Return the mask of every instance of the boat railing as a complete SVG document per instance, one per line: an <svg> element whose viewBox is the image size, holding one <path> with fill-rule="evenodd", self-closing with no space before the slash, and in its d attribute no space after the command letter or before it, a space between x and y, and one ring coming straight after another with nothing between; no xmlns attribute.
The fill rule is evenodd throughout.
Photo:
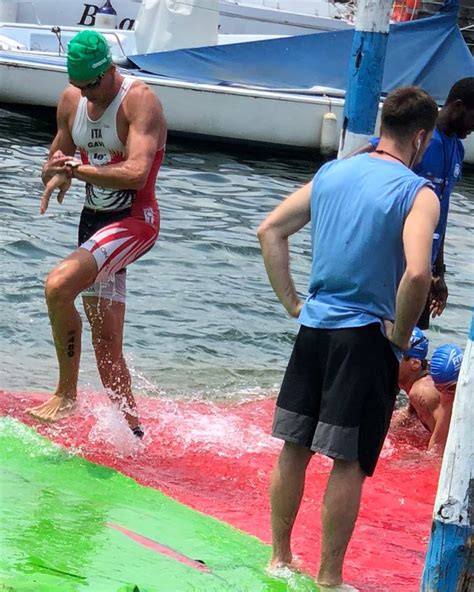
<svg viewBox="0 0 474 592"><path fill-rule="evenodd" d="M83 27L50 25L38 25L29 23L0 23L0 31L5 31L8 37L8 31L18 31L24 33L21 37L21 41L23 44L30 33L30 38L36 32L40 31L54 35L58 42L57 51L58 55L67 55L62 42L67 40L63 36L68 40L78 32L84 29ZM112 44L112 52L117 59L127 58L127 53L124 47L124 43L129 37L133 37L133 49L135 48L134 35L134 31L130 31L122 30L118 31L111 29L102 29L101 31ZM135 52L129 51L128 55ZM34 48L29 49L34 50Z"/></svg>

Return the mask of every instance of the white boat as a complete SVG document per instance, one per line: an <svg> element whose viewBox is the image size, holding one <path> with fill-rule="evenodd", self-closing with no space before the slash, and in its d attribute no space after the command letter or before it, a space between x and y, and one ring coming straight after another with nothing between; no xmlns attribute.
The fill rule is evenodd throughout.
<svg viewBox="0 0 474 592"><path fill-rule="evenodd" d="M265 143L298 148L318 148L321 131L322 118L331 105L340 122L344 100L342 92L340 98L328 98L323 96L326 89L322 89L321 96L263 90L228 87L167 79L139 73L139 78L151 86L162 102L170 131L212 138ZM12 53L0 52L0 102L54 107L68 82L64 59L50 56L47 60L31 56L19 56Z"/></svg>
<svg viewBox="0 0 474 592"><path fill-rule="evenodd" d="M327 151L336 150L341 127L345 93L343 85L296 85L292 88L270 82L266 85L257 77L257 81L241 83L237 76L232 83L195 77L192 67L189 75L179 75L172 66L159 68L124 68L123 72L139 78L151 86L162 101L170 131L179 133L229 141L248 142L260 142L279 147L304 149L317 151L323 146ZM0 102L48 106L54 107L67 82L65 59L59 40L60 36L63 47L79 28L61 26L61 31L51 32L51 27L25 24L8 25L0 25L1 35L18 43L19 48L0 51ZM117 62L134 53L136 45L134 30L105 31ZM244 51L255 51L255 63L259 63L259 50L268 40L244 45L229 46L230 53L234 52L238 63ZM466 142L466 161L474 164L474 138ZM166 52L158 55L164 60L189 58L179 52ZM293 46L301 38L295 37L277 41L276 47L282 43ZM308 43L315 37L324 42L324 35L304 37ZM342 32L346 45L351 31ZM211 47L194 50L200 53L216 49ZM325 117L330 112L336 117ZM330 33L338 36L342 33Z"/></svg>
<svg viewBox="0 0 474 592"><path fill-rule="evenodd" d="M350 26L353 19L355 2L322 0L219 0L217 9L219 13L219 29L221 34L278 35L303 34L309 32L339 30ZM103 4L103 0L0 0L0 20L35 25L94 26L98 9ZM142 0L112 0L112 4L117 13L117 28L133 30ZM183 11L189 2L179 2L168 0L169 5L177 5ZM207 6L207 0L200 0L199 4L207 10L213 9Z"/></svg>
<svg viewBox="0 0 474 592"><path fill-rule="evenodd" d="M155 91L163 103L170 130L176 132L223 139L254 141L318 149L322 118L328 107L327 101L321 97L245 89L223 88L212 85L167 79L139 74ZM60 3L54 0L39 0L32 2L0 0L17 10L11 11L10 22L0 23L0 101L5 103L30 104L54 107L67 82L64 53L68 41L81 27L94 25L97 6L76 0ZM262 31L274 33L311 32L313 26L322 31L350 28L350 23L333 17L337 16L334 3L310 0L295 0L291 5L297 12L289 12L290 2L272 2L280 8L270 8L268 0L247 0L243 2L227 0L199 0L199 6L205 9L205 17L209 20L213 4L219 10L215 41L211 35L207 42L195 34L182 36L187 46L254 40ZM117 31L104 31L109 41L116 61L120 63L126 56L137 53L138 28L135 23L141 3L128 0L112 0L117 13ZM235 115L241 110L248 111L246 104L250 100L253 106L247 124L236 126ZM284 126L270 136L274 120L293 120L293 135ZM172 45L168 44L164 50L180 46L179 35L174 31ZM156 30L150 32L158 41L158 45L166 35ZM185 107L189 101L194 102L192 111ZM217 34L217 26L229 34ZM202 31L205 27L192 24L193 28ZM234 35L245 30L246 36ZM147 18L148 25L157 19ZM313 125L308 125L308 118L313 121ZM340 108L344 102L339 98ZM157 1L148 3L157 6Z"/></svg>
<svg viewBox="0 0 474 592"><path fill-rule="evenodd" d="M130 54L148 51L167 51L183 47L191 47L289 35L348 29L353 26L350 20L353 11L346 7L352 3L331 2L327 0L291 0L291 8L289 0L188 0L184 2L172 0L113 0L113 6L116 11L115 23L116 41L121 47L121 53ZM20 49L19 43L28 51L61 53L76 28L98 26L100 1L96 3L80 0L0 0L0 49ZM192 23L181 39L176 30L186 21ZM142 26L141 39L147 39L147 44L135 42L140 40L138 24ZM208 36L210 29L215 29L215 35ZM56 27L56 36L51 34L52 27ZM150 34L155 38L148 44ZM140 23L136 20L142 11ZM19 42L10 44L9 39ZM160 20L167 22L156 24ZM168 34L167 26L172 34Z"/></svg>

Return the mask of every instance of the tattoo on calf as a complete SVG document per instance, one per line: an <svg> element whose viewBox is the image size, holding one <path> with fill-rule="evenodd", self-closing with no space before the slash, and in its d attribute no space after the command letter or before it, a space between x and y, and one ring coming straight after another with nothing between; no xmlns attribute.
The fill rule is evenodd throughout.
<svg viewBox="0 0 474 592"><path fill-rule="evenodd" d="M69 358L74 357L75 353L75 340L76 336L75 335L75 331L71 331L68 333L67 350L67 354Z"/></svg>

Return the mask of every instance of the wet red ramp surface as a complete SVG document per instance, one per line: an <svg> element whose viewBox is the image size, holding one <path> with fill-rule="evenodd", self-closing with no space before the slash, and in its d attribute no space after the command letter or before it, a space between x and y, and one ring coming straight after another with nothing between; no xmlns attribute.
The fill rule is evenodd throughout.
<svg viewBox="0 0 474 592"><path fill-rule="evenodd" d="M27 408L45 399L45 394L9 393L2 391L0 398L0 414L13 416L37 428L40 433L95 462L115 468L148 486L155 487L194 508L225 521L270 543L268 488L270 474L282 443L269 437L274 402L269 399L236 404L223 404L153 399L141 399L139 403L146 436L142 443L131 434L118 414L103 396L92 394L81 395L81 402L75 415L52 426L38 424L24 412ZM423 430L406 439L403 433L389 435L374 477L366 482L359 519L346 559L345 579L366 592L414 592L418 590L429 534L440 461L426 453ZM320 545L320 505L332 461L317 455L310 464L304 497L293 535L294 551L310 574L316 572Z"/></svg>

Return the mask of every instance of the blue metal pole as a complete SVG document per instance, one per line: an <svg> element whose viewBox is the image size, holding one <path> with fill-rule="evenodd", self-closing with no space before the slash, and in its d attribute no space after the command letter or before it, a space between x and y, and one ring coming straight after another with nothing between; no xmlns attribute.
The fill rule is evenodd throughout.
<svg viewBox="0 0 474 592"><path fill-rule="evenodd" d="M474 313L469 336L457 386L448 438L442 464L434 510L430 542L426 558L420 592L471 592L474 588L474 412L473 400L474 388Z"/></svg>
<svg viewBox="0 0 474 592"><path fill-rule="evenodd" d="M374 133L382 85L386 48L388 37L391 6L391 0L359 0L357 7L357 16L352 48L348 86L346 94L342 129L338 157L343 157L365 144Z"/></svg>

